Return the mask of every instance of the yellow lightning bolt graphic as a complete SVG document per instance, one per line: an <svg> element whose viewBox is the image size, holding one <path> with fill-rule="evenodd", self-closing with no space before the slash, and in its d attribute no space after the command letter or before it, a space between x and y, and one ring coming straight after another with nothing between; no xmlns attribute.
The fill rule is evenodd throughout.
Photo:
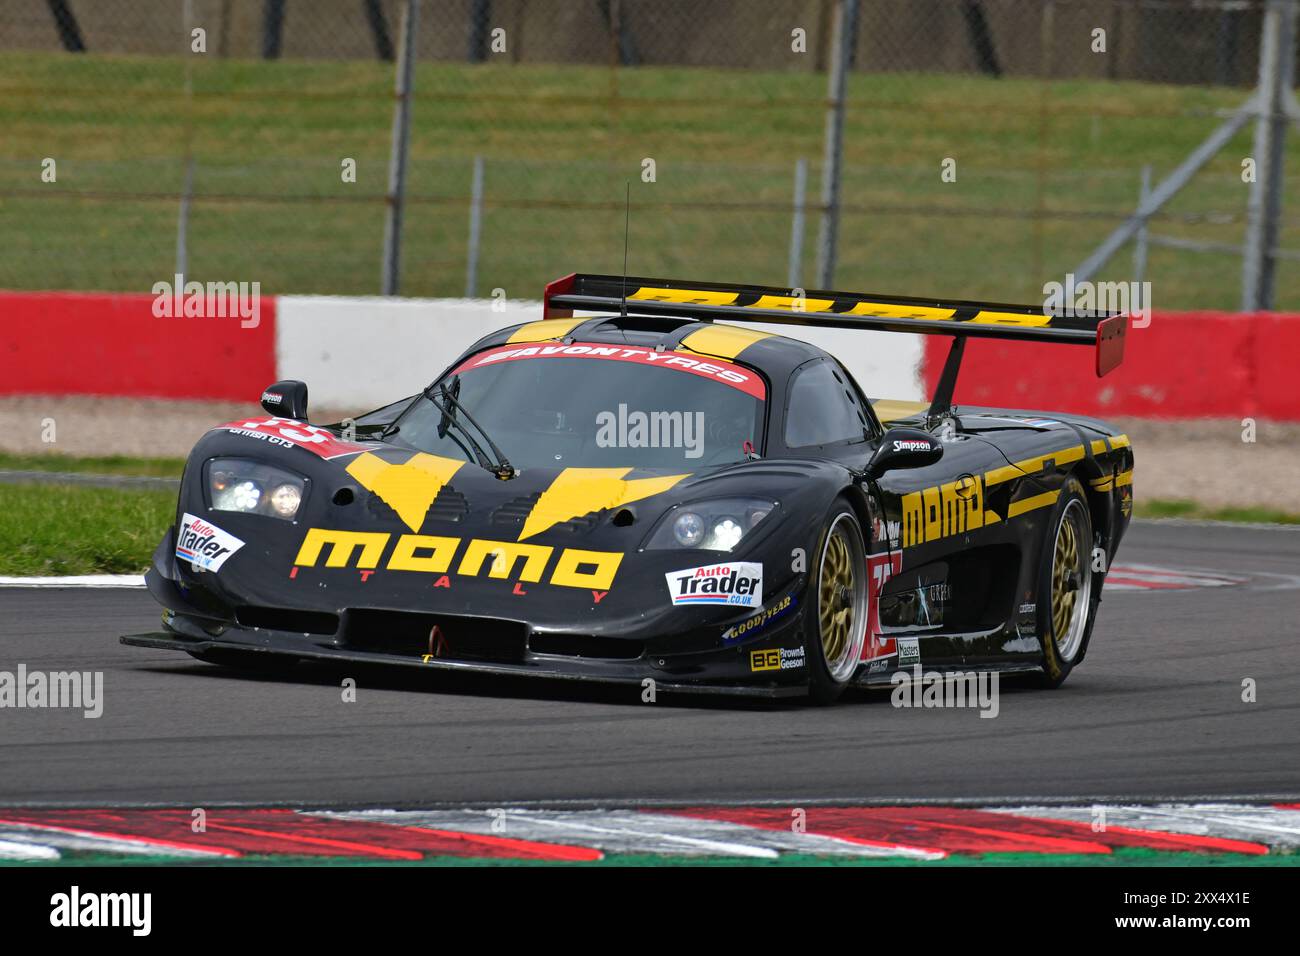
<svg viewBox="0 0 1300 956"><path fill-rule="evenodd" d="M348 466L347 472L363 486L378 496L396 512L414 533L419 531L429 508L442 489L466 462L418 453L401 465L392 464L368 452L362 454Z"/></svg>
<svg viewBox="0 0 1300 956"><path fill-rule="evenodd" d="M521 541L545 531L558 524L604 509L611 509L655 495L670 489L690 474L628 480L623 477L633 469L629 468L568 468L560 474L540 497L530 513L519 536Z"/></svg>

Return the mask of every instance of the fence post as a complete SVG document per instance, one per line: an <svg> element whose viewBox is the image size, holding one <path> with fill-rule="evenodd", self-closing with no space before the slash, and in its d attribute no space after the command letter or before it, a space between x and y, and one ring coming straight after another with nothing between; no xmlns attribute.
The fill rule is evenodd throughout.
<svg viewBox="0 0 1300 956"><path fill-rule="evenodd" d="M821 200L822 214L819 233L818 254L818 286L824 290L833 287L836 264L842 154L843 124L846 98L847 74L851 57L859 0L837 0L834 14L828 87L828 108L826 118L824 158L822 168Z"/></svg>
<svg viewBox="0 0 1300 956"><path fill-rule="evenodd" d="M803 254L803 245L805 226L806 194L808 163L806 158L800 157L795 163L793 207L788 273L788 286L792 289L801 288L800 277Z"/></svg>
<svg viewBox="0 0 1300 956"><path fill-rule="evenodd" d="M1284 185L1283 174L1288 99L1295 84L1295 49L1297 22L1297 0L1269 0L1264 16L1261 37L1256 125L1253 150L1257 180L1250 185L1247 212L1247 226L1243 250L1242 311L1270 310L1273 306L1275 277L1274 249L1278 241Z"/></svg>
<svg viewBox="0 0 1300 956"><path fill-rule="evenodd" d="M405 0L400 29L399 50L395 74L395 92L396 100L392 132L382 265L382 295L397 295L400 284L400 255L402 220L409 139L410 102L413 83L414 49L417 30L419 0Z"/></svg>
<svg viewBox="0 0 1300 956"><path fill-rule="evenodd" d="M473 164L467 257L466 298L476 298L477 277L480 243L484 185L484 160L482 155L476 155Z"/></svg>
<svg viewBox="0 0 1300 956"><path fill-rule="evenodd" d="M1147 265L1149 243L1148 220L1144 217L1136 236L1133 259L1134 281L1140 284L1143 280ZM1151 175L1152 169L1149 163L1142 167L1141 172L1139 200L1138 209L1143 207L1147 200L1151 189Z"/></svg>
<svg viewBox="0 0 1300 956"><path fill-rule="evenodd" d="M182 41L185 59L184 81L185 113L183 128L184 166L182 188L178 213L175 265L175 272L182 284L188 272L188 229L193 190L194 171L193 136L193 52L190 46L191 32L194 20L192 0L185 0L182 4Z"/></svg>

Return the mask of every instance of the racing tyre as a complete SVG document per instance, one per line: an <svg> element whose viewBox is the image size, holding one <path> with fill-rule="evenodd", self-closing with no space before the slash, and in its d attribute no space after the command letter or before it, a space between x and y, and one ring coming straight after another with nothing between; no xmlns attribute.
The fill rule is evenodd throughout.
<svg viewBox="0 0 1300 956"><path fill-rule="evenodd" d="M1043 684L1049 688L1059 687L1083 656L1090 636L1099 600L1100 582L1093 577L1091 555L1093 536L1089 508L1079 481L1071 476L1064 484L1047 526L1039 567L1037 607L1039 641L1043 652Z"/></svg>
<svg viewBox="0 0 1300 956"><path fill-rule="evenodd" d="M809 677L811 699L818 704L828 704L837 700L851 680L861 660L868 612L867 565L861 527L849 504L841 498L836 500L828 514L811 567L808 607L805 613L805 659Z"/></svg>
<svg viewBox="0 0 1300 956"><path fill-rule="evenodd" d="M298 663L298 659L278 654L244 651L221 648L214 648L204 651L186 651L193 657L203 662L269 676L284 674L290 670Z"/></svg>

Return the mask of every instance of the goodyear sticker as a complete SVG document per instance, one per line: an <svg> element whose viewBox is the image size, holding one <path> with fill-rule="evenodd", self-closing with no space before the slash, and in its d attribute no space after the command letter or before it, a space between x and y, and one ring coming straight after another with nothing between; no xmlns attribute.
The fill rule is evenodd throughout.
<svg viewBox="0 0 1300 956"><path fill-rule="evenodd" d="M722 640L724 644L734 643L755 635L763 630L774 620L783 615L796 604L792 595L786 595L783 599L772 605L763 609L755 615L740 622L724 631L722 635Z"/></svg>

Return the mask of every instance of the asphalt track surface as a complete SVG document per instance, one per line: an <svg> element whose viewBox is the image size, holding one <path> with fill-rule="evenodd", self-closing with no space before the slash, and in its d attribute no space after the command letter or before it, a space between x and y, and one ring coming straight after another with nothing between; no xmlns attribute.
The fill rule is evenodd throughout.
<svg viewBox="0 0 1300 956"><path fill-rule="evenodd" d="M156 629L159 612L145 590L0 589L0 669L103 671L105 713L97 720L69 710L0 709L0 804L54 805L283 803L313 807L528 803L607 805L638 802L988 801L1229 797L1300 798L1300 530L1137 522L1121 550L1122 561L1217 572L1246 579L1235 587L1115 593L1104 600L1087 660L1062 688L1052 692L1004 679L999 717L981 720L976 710L895 709L887 692L855 692L835 708L662 695L650 705L632 691L528 680L453 676L375 669L304 667L281 680L246 676L170 653L119 645L119 634ZM357 701L344 704L339 683L356 678ZM1242 702L1244 678L1257 681L1257 703Z"/></svg>

